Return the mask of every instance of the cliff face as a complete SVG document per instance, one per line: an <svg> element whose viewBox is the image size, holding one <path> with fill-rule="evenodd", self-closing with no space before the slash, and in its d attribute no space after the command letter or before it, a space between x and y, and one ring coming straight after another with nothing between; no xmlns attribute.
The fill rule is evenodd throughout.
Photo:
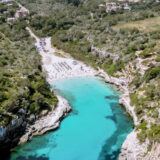
<svg viewBox="0 0 160 160"><path fill-rule="evenodd" d="M58 99L59 101L56 107L54 105L49 113L47 110L40 114L39 118L37 119L33 118L33 114L29 119L24 116L21 117L11 121L11 123L5 127L1 126L0 129L0 146L1 152L0 150L1 155L1 159L7 159L7 156L9 156L9 150L14 147L18 144L26 142L34 136L37 135L41 135L47 132L48 131L57 129L59 127L61 119L63 119L68 113L71 109L71 108L66 100L59 96L58 95Z"/></svg>
<svg viewBox="0 0 160 160"><path fill-rule="evenodd" d="M1 126L0 129L0 147L2 150L6 150L9 149L18 143L19 139L19 137L23 134L27 123L26 122L24 118L25 117L21 117L11 121L11 123L6 127Z"/></svg>
<svg viewBox="0 0 160 160"><path fill-rule="evenodd" d="M24 133L26 126L27 123L25 117L23 116L19 117L18 117L14 120L12 120L10 124L5 127L1 126L0 129L0 151L1 157L0 159L5 160L7 160L10 154L10 152L9 154L11 148L15 147L18 143L20 138Z"/></svg>

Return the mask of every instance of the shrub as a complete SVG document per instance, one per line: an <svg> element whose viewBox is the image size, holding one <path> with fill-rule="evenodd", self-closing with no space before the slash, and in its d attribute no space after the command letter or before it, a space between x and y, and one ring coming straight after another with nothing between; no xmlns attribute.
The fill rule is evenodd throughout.
<svg viewBox="0 0 160 160"><path fill-rule="evenodd" d="M144 76L144 80L147 82L148 82L152 79L160 76L160 66L152 68L151 68L147 70Z"/></svg>

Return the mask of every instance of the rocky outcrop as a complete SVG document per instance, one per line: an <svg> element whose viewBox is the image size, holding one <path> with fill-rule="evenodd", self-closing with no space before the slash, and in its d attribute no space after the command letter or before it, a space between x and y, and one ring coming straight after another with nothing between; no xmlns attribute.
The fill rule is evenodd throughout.
<svg viewBox="0 0 160 160"><path fill-rule="evenodd" d="M159 160L160 158L160 144L158 143L157 142L151 145L151 149L150 152L148 147L150 144L148 140L145 142L141 144L137 138L137 134L136 130L133 130L127 137L125 141L122 146L121 150L121 154L119 156L119 160Z"/></svg>
<svg viewBox="0 0 160 160"><path fill-rule="evenodd" d="M63 98L59 96L57 96L59 101L56 107L54 105L51 111L49 113L47 110L43 110L38 116L39 118L33 114L31 114L28 118L24 115L26 114L25 110L21 109L21 113L23 113L24 114L20 116L22 117L18 117L11 121L11 123L5 127L1 126L0 127L0 144L1 152L0 150L1 156L0 160L1 159L7 159L7 156L9 156L9 150L14 147L19 143L23 143L27 141L33 137L35 135L41 135L47 132L47 131L54 130L58 128L60 124L60 122L68 113L71 109L71 108L67 101Z"/></svg>
<svg viewBox="0 0 160 160"><path fill-rule="evenodd" d="M158 143L156 143L152 144L151 150L150 152L148 148L149 142L147 139L146 142L141 144L137 138L136 132L135 130L131 132L127 137L125 141L122 146L121 153L119 156L119 160L159 160L160 158L160 144Z"/></svg>
<svg viewBox="0 0 160 160"><path fill-rule="evenodd" d="M19 143L23 143L27 141L33 137L31 136L37 135L41 135L47 132L47 131L54 130L58 128L60 124L60 122L68 113L71 109L71 108L67 101L63 98L59 96L57 96L59 101L57 106L56 107L56 108L53 107L52 111L51 111L46 115L35 121L33 125L28 125L26 128L25 133L20 139Z"/></svg>
<svg viewBox="0 0 160 160"><path fill-rule="evenodd" d="M115 61L116 61L120 58L119 57L117 54L109 53L111 52L106 52L106 51L93 46L91 46L91 51L93 55L97 55L102 58L111 58Z"/></svg>
<svg viewBox="0 0 160 160"><path fill-rule="evenodd" d="M123 77L121 78L117 78L110 76L101 69L99 67L98 70L97 76L102 77L105 81L105 82L116 85L119 89L125 92L129 91L128 90L128 84L129 84L127 79Z"/></svg>

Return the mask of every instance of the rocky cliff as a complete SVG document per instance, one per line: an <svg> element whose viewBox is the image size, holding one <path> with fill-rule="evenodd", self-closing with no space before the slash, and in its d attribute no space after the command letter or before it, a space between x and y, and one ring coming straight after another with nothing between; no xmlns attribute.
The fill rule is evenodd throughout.
<svg viewBox="0 0 160 160"><path fill-rule="evenodd" d="M149 160L151 159L156 160L160 159L160 145L158 142L148 139L150 138L144 138L146 139L142 142L139 137L138 139L138 135L140 132L137 126L141 126L142 120L144 121L144 120L153 122L153 119L150 118L145 115L144 117L139 118L138 115L135 110L136 106L132 105L131 100L130 94L134 91L136 92L138 89L137 89L131 85L132 81L134 80L135 76L134 72L136 72L136 69L142 74L140 75L145 75L146 70L147 70L145 65L144 67L143 61L146 60L146 59L142 59L138 57L136 61L132 62L130 62L130 64L126 66L124 70L120 73L117 79L116 76L110 76L100 69L99 70L98 76L100 76L104 78L106 82L116 85L123 93L121 97L120 98L119 103L125 107L127 112L130 114L133 119L135 127L135 128L127 137L125 141L122 146L121 152L119 156L119 160ZM147 59L147 60L153 61L152 57ZM133 63L135 63L136 68L134 66L133 68ZM144 129L147 130L147 129L148 128Z"/></svg>

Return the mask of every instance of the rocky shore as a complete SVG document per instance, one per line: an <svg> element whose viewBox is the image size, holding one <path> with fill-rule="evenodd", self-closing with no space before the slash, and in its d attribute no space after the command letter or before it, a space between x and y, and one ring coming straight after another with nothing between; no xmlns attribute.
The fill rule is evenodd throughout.
<svg viewBox="0 0 160 160"><path fill-rule="evenodd" d="M57 96L59 101L56 107L54 107L51 109L53 110L48 113L44 113L44 114L41 118L36 121L35 121L33 125L28 125L26 128L25 134L21 137L19 143L23 143L27 141L33 137L31 136L37 135L41 135L47 132L47 131L54 130L58 128L60 124L60 122L68 113L71 109L71 108L68 102L63 98L59 96Z"/></svg>
<svg viewBox="0 0 160 160"><path fill-rule="evenodd" d="M122 146L120 155L119 156L119 160L145 160L144 157L144 155L147 151L147 143L140 144L138 139L137 138L137 134L135 128L127 137ZM130 115L133 119L135 127L138 123L138 120L136 115L134 111L134 106L131 106L130 104L128 80L124 78L117 78L110 76L106 73L103 70L99 69L98 76L102 77L105 81L105 82L116 85L118 88L118 89L122 91L123 93L119 100L119 103L124 106L126 110ZM146 160L148 160L147 158Z"/></svg>
<svg viewBox="0 0 160 160"><path fill-rule="evenodd" d="M143 143L141 144L138 139L137 136L137 132L135 128L127 137L123 144L122 143L121 152L119 156L119 160L159 160L160 158L160 144L155 142L156 143L152 144L151 149L149 152L148 147L150 144L149 140L147 140ZM129 83L127 78L121 77L117 78L110 76L101 69L100 68L96 76L102 77L105 81L105 82L116 85L121 92L123 93L119 100L119 103L124 106L126 110L130 115L133 119L134 123L135 126L139 124L139 122L134 110L134 106L132 106L130 105L129 88Z"/></svg>
<svg viewBox="0 0 160 160"><path fill-rule="evenodd" d="M102 77L105 81L105 82L116 85L120 91L124 92L123 93L119 100L119 103L124 106L125 106L126 110L130 115L133 119L134 120L134 124L136 125L138 124L138 120L136 115L134 111L134 107L130 105L129 90L128 84L128 80L124 78L117 78L110 76L101 69L99 69L97 76L98 76Z"/></svg>

